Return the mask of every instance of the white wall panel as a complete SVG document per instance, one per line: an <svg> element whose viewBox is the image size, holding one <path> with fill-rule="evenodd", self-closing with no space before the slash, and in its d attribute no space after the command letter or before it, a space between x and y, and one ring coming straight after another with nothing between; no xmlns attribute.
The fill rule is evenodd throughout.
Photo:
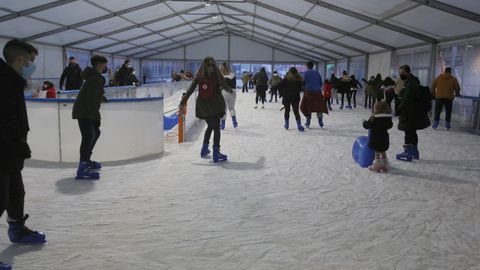
<svg viewBox="0 0 480 270"><path fill-rule="evenodd" d="M292 55L291 55L282 51L276 50L274 50L274 61L277 62L295 62L302 63L307 61L308 60Z"/></svg>
<svg viewBox="0 0 480 270"><path fill-rule="evenodd" d="M207 41L196 43L198 44L192 45L187 47L186 56L187 59L198 60L202 60L207 56L211 56L216 59L228 59L228 41L227 37L218 37L216 38L207 40Z"/></svg>
<svg viewBox="0 0 480 270"><path fill-rule="evenodd" d="M159 54L148 58L155 59L177 59L175 60L183 59L184 57L184 49L183 47L165 53Z"/></svg>
<svg viewBox="0 0 480 270"><path fill-rule="evenodd" d="M368 77L373 76L374 76L379 73L383 76L382 77L390 76L391 58L391 52L384 52L386 53L373 54L369 56L368 73Z"/></svg>
<svg viewBox="0 0 480 270"><path fill-rule="evenodd" d="M272 48L262 45L244 38L238 37L231 37L231 52L230 56L231 60L240 61L265 61L269 62L272 61Z"/></svg>

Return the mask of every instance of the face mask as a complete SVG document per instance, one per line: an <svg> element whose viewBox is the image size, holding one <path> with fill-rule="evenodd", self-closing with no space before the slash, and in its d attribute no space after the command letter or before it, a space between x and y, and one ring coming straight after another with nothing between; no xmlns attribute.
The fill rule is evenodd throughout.
<svg viewBox="0 0 480 270"><path fill-rule="evenodd" d="M32 75L35 72L36 68L36 64L30 61L28 61L28 66L23 66L22 69L22 76L26 79L28 80Z"/></svg>
<svg viewBox="0 0 480 270"><path fill-rule="evenodd" d="M405 74L400 74L400 76L401 80L405 81L407 79L407 75Z"/></svg>

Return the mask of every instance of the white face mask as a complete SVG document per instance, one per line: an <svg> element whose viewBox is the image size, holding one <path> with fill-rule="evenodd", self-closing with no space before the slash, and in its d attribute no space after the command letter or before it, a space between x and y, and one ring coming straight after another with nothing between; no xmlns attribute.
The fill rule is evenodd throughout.
<svg viewBox="0 0 480 270"><path fill-rule="evenodd" d="M35 72L36 68L36 64L30 61L28 61L28 66L23 66L21 71L24 78L28 80L33 74Z"/></svg>

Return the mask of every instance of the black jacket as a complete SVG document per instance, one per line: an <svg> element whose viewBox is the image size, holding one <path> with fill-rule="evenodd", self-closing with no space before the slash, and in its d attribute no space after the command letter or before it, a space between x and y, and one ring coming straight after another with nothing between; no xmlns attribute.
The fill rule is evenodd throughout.
<svg viewBox="0 0 480 270"><path fill-rule="evenodd" d="M370 129L370 133L369 146L372 150L379 152L384 152L388 150L389 146L389 138L388 129L393 128L392 115L388 114L377 114L372 117L367 121L362 122L365 129Z"/></svg>
<svg viewBox="0 0 480 270"><path fill-rule="evenodd" d="M22 77L2 59L0 59L0 170L5 171L19 171L23 169L23 164L25 159L30 158L30 150L26 141L29 128L27 112L24 95L24 90L26 86L26 80Z"/></svg>
<svg viewBox="0 0 480 270"><path fill-rule="evenodd" d="M128 71L128 67L124 65L117 71L117 75L116 80L118 86L123 86L127 85L130 75Z"/></svg>
<svg viewBox="0 0 480 270"><path fill-rule="evenodd" d="M105 100L104 93L105 78L97 71L91 67L87 67L83 74L85 81L78 95L77 95L75 103L73 107L72 114L72 119L85 119L95 121L99 121L101 118L100 113L100 109L101 103Z"/></svg>
<svg viewBox="0 0 480 270"><path fill-rule="evenodd" d="M83 80L82 75L82 71L81 67L77 64L69 64L64 70L61 76L60 81L60 89L62 89L65 78L66 78L66 81L65 90L78 90L82 86Z"/></svg>
<svg viewBox="0 0 480 270"><path fill-rule="evenodd" d="M337 87L338 93L349 93L353 85L351 78L347 75L344 75L337 83Z"/></svg>
<svg viewBox="0 0 480 270"><path fill-rule="evenodd" d="M399 109L400 110L399 117L399 122L398 129L404 131L410 131L421 130L426 128L430 126L430 120L428 116L428 113L423 110L423 103L422 96L420 90L420 83L417 77L410 74L407 78L405 82L404 88L400 91L399 96L399 100L400 104Z"/></svg>
<svg viewBox="0 0 480 270"><path fill-rule="evenodd" d="M293 102L300 102L300 91L301 93L303 83L299 80L290 80L286 78L276 85L271 87L272 91L279 90L280 90L280 94L283 98L283 104Z"/></svg>

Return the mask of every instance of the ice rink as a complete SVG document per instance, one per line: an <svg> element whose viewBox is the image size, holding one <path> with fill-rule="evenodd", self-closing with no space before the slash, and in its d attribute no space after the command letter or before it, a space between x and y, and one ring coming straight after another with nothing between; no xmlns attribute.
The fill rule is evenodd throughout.
<svg viewBox="0 0 480 270"><path fill-rule="evenodd" d="M302 134L296 130L292 113L289 131L284 130L280 103L267 103L265 109L254 109L254 94L237 92L237 110L239 126L235 131L228 117L226 130L222 134L222 152L228 155L229 161L220 165L198 158L205 128L199 127L197 140L180 145L166 142L166 151L161 157L132 164L107 165L102 171L102 180L95 182L80 182L73 179L76 170L72 165L60 168L30 162L24 173L26 189L26 212L31 215L27 226L47 233L48 244L41 246L26 246L12 245L8 242L4 217L0 226L0 259L14 265L14 269L56 270L99 269L103 270L142 269L203 270L222 269L276 270L326 269L330 270L391 269L480 269L480 136L456 130L446 131L443 127L437 131L430 128L419 132L421 160L409 163L394 160L395 154L402 150L403 134L396 129L397 118L390 133L391 144L388 153L391 163L391 173L377 174L361 168L352 160L351 149L355 138L366 133L360 121L369 117L369 112L362 107L352 110L339 111L335 104L332 114L325 117L325 129L320 129L315 118L311 128ZM99 143L109 138L101 137Z"/></svg>

